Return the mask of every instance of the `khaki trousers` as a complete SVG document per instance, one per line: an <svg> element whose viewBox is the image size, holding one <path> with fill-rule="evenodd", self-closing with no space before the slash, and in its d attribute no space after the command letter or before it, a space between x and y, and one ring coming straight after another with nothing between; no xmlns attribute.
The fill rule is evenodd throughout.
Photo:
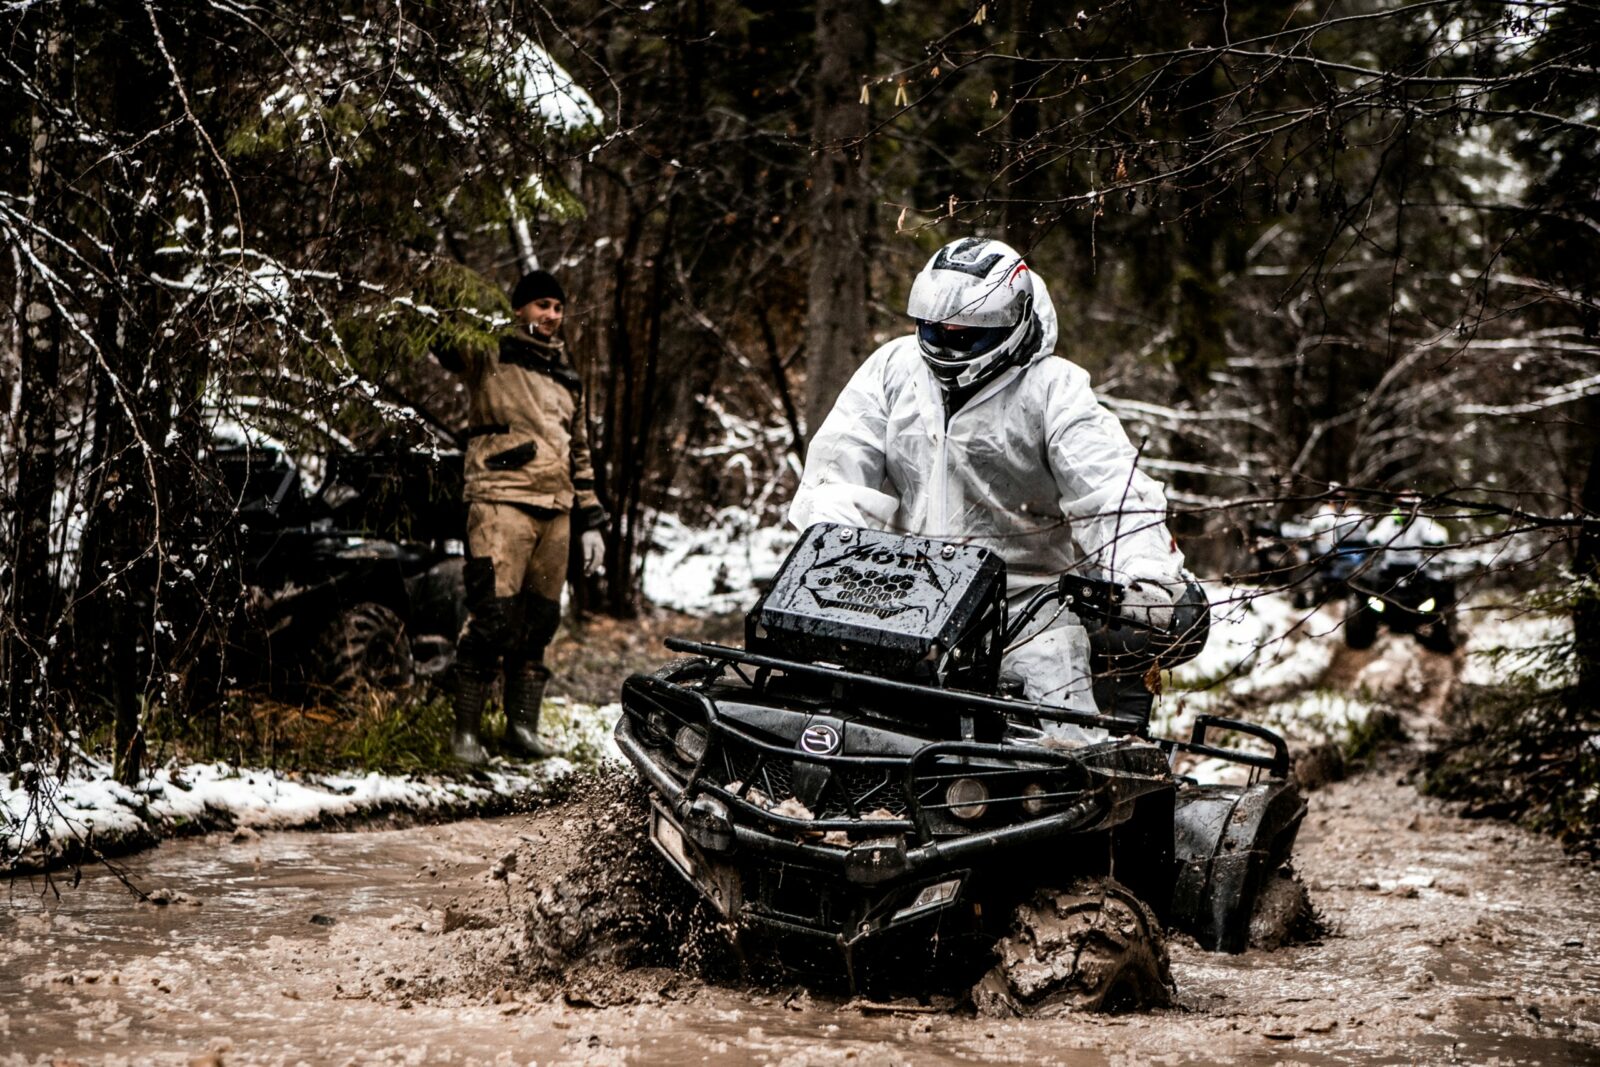
<svg viewBox="0 0 1600 1067"><path fill-rule="evenodd" d="M474 502L469 506L465 579L469 615L458 644L458 661L469 670L493 672L504 658L510 664L524 662L541 663L545 649L560 623L560 596L567 575L571 513L501 502Z"/></svg>

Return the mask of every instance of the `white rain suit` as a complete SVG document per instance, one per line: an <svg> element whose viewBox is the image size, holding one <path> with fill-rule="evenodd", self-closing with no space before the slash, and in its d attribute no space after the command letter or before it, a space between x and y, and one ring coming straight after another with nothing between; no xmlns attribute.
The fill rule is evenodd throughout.
<svg viewBox="0 0 1600 1067"><path fill-rule="evenodd" d="M1105 576L1124 583L1139 578L1178 582L1184 561L1165 525L1166 501L1161 486L1135 468L1136 453L1117 419L1097 402L1084 369L1053 354L1058 334L1057 315L1043 282L1034 274L1035 304L1044 336L1032 360L1004 372L947 419L944 396L913 335L892 340L873 353L849 382L813 439L789 519L798 528L830 521L982 545L1005 558L1013 610L1033 591L1068 570ZM1021 681L1027 699L1093 711L1087 633L1070 612L1046 609L1002 661L1002 679Z"/></svg>
<svg viewBox="0 0 1600 1067"><path fill-rule="evenodd" d="M1448 532L1441 524L1427 516L1419 514L1413 516L1408 512L1396 511L1375 520L1366 532L1366 540L1372 548L1380 551L1379 563L1384 566L1401 566L1419 568L1434 557L1450 540Z"/></svg>
<svg viewBox="0 0 1600 1067"><path fill-rule="evenodd" d="M1307 521L1306 525L1310 533L1312 550L1318 558L1330 556L1350 541L1360 541L1367 517L1348 507L1342 511L1330 503L1325 503Z"/></svg>

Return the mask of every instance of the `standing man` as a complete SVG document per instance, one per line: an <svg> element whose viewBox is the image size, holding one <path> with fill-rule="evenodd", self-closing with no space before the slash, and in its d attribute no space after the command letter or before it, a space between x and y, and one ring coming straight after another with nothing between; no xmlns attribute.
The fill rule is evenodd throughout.
<svg viewBox="0 0 1600 1067"><path fill-rule="evenodd" d="M459 640L453 676L453 754L463 762L478 766L488 759L480 738L482 710L494 679L503 666L507 748L520 757L543 759L554 753L537 735L548 671L542 658L557 628L572 536L580 536L585 575L600 569L604 548L601 529L608 519L596 493L580 379L569 362L559 334L566 296L554 276L539 269L523 276L512 292L515 329L500 340L497 352L435 353L443 366L462 376L470 398L464 496L469 508L465 578L468 618Z"/></svg>
<svg viewBox="0 0 1600 1067"><path fill-rule="evenodd" d="M1348 494L1343 489L1333 489L1329 500L1325 501L1306 523L1310 531L1314 565L1322 587L1318 595L1325 597L1329 584L1342 594L1344 582L1351 576L1367 555L1364 535L1366 517L1352 507Z"/></svg>
<svg viewBox="0 0 1600 1067"><path fill-rule="evenodd" d="M1188 581L1181 554L1166 526L1167 501L1160 486L1135 467L1136 452L1115 417L1097 402L1084 369L1056 355L1057 315L1046 287L1017 251L998 241L968 237L948 244L930 259L913 283L907 309L916 331L882 345L858 370L813 438L788 519L800 528L828 520L983 545L1006 560L1010 593L1018 601L1066 571L1096 571L1127 585L1124 611L1161 630L1168 629ZM1002 681L1019 682L1027 698L1092 711L1089 637L1078 619L1065 609L1030 626L1002 660ZM1147 693L1135 711L1148 716Z"/></svg>

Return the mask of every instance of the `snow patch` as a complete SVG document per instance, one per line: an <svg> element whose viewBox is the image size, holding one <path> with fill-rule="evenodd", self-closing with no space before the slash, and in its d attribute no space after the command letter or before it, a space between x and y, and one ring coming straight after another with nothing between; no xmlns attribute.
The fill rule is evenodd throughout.
<svg viewBox="0 0 1600 1067"><path fill-rule="evenodd" d="M1336 648L1332 641L1307 639L1325 637L1337 631L1340 622L1331 609L1298 609L1286 595L1220 582L1202 582L1212 606L1210 636L1201 654L1172 672L1172 680L1179 689L1224 692L1233 695L1263 692L1281 687L1310 685L1328 668Z"/></svg>
<svg viewBox="0 0 1600 1067"><path fill-rule="evenodd" d="M1463 684L1482 686L1503 685L1515 674L1539 670L1549 687L1568 685L1575 681L1570 658L1549 656L1555 646L1571 640L1572 624L1570 615L1557 615L1513 605L1498 605L1484 609L1476 618L1465 645L1465 663L1459 678Z"/></svg>
<svg viewBox="0 0 1600 1067"><path fill-rule="evenodd" d="M555 129L574 132L602 125L604 116L588 92L578 85L573 77L542 48L530 42L525 42L514 52L510 76L512 89L531 108L538 112L548 125Z"/></svg>
<svg viewBox="0 0 1600 1067"><path fill-rule="evenodd" d="M163 837L190 825L284 829L315 825L327 819L393 811L424 813L470 812L500 798L537 793L579 767L622 758L610 735L621 710L617 703L601 707L552 701L547 709L545 733L549 742L568 755L529 765L496 760L470 780L378 774L302 774L231 766L222 762L174 765L157 769L132 789L114 780L110 764L84 758L79 772L64 781L47 780L33 799L25 788L0 787L0 869L43 866L81 844L109 845L117 840L152 833Z"/></svg>
<svg viewBox="0 0 1600 1067"><path fill-rule="evenodd" d="M642 586L645 597L654 604L693 614L723 614L751 609L762 587L770 582L800 534L787 526L755 527L745 512L729 512L710 528L694 530L667 513L654 515L650 543L642 567Z"/></svg>

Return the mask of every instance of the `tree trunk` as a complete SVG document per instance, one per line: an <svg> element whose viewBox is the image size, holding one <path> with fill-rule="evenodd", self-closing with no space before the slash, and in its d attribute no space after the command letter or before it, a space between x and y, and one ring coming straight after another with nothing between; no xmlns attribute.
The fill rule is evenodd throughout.
<svg viewBox="0 0 1600 1067"><path fill-rule="evenodd" d="M42 755L52 706L49 651L61 608L50 569L50 531L57 472L56 442L65 324L59 296L44 275L60 258L55 246L37 233L61 233L62 218L54 133L48 110L36 105L30 124L29 190L33 207L29 221L36 233L28 243L29 266L20 280L24 316L16 445L16 494L6 534L10 557L9 580L0 594L0 673L6 689L4 720L0 732L0 767L12 771ZM52 101L62 99L71 54L60 7L47 5L41 12L36 47L36 82Z"/></svg>
<svg viewBox="0 0 1600 1067"><path fill-rule="evenodd" d="M1579 593L1573 608L1574 635L1578 677L1569 707L1576 722L1581 722L1600 708L1600 396L1591 396L1587 402L1588 412L1587 425L1590 442L1588 467L1580 499L1580 510L1582 521L1574 563L1575 577L1586 585Z"/></svg>
<svg viewBox="0 0 1600 1067"><path fill-rule="evenodd" d="M868 108L860 102L860 85L872 62L874 50L873 15L877 0L818 0L816 16L816 50L818 65L813 94L813 135L810 202L808 208L811 251L806 332L807 383L804 409L807 434L815 433L842 388L866 356L869 339L867 329L867 264L868 192L865 136L870 116Z"/></svg>

